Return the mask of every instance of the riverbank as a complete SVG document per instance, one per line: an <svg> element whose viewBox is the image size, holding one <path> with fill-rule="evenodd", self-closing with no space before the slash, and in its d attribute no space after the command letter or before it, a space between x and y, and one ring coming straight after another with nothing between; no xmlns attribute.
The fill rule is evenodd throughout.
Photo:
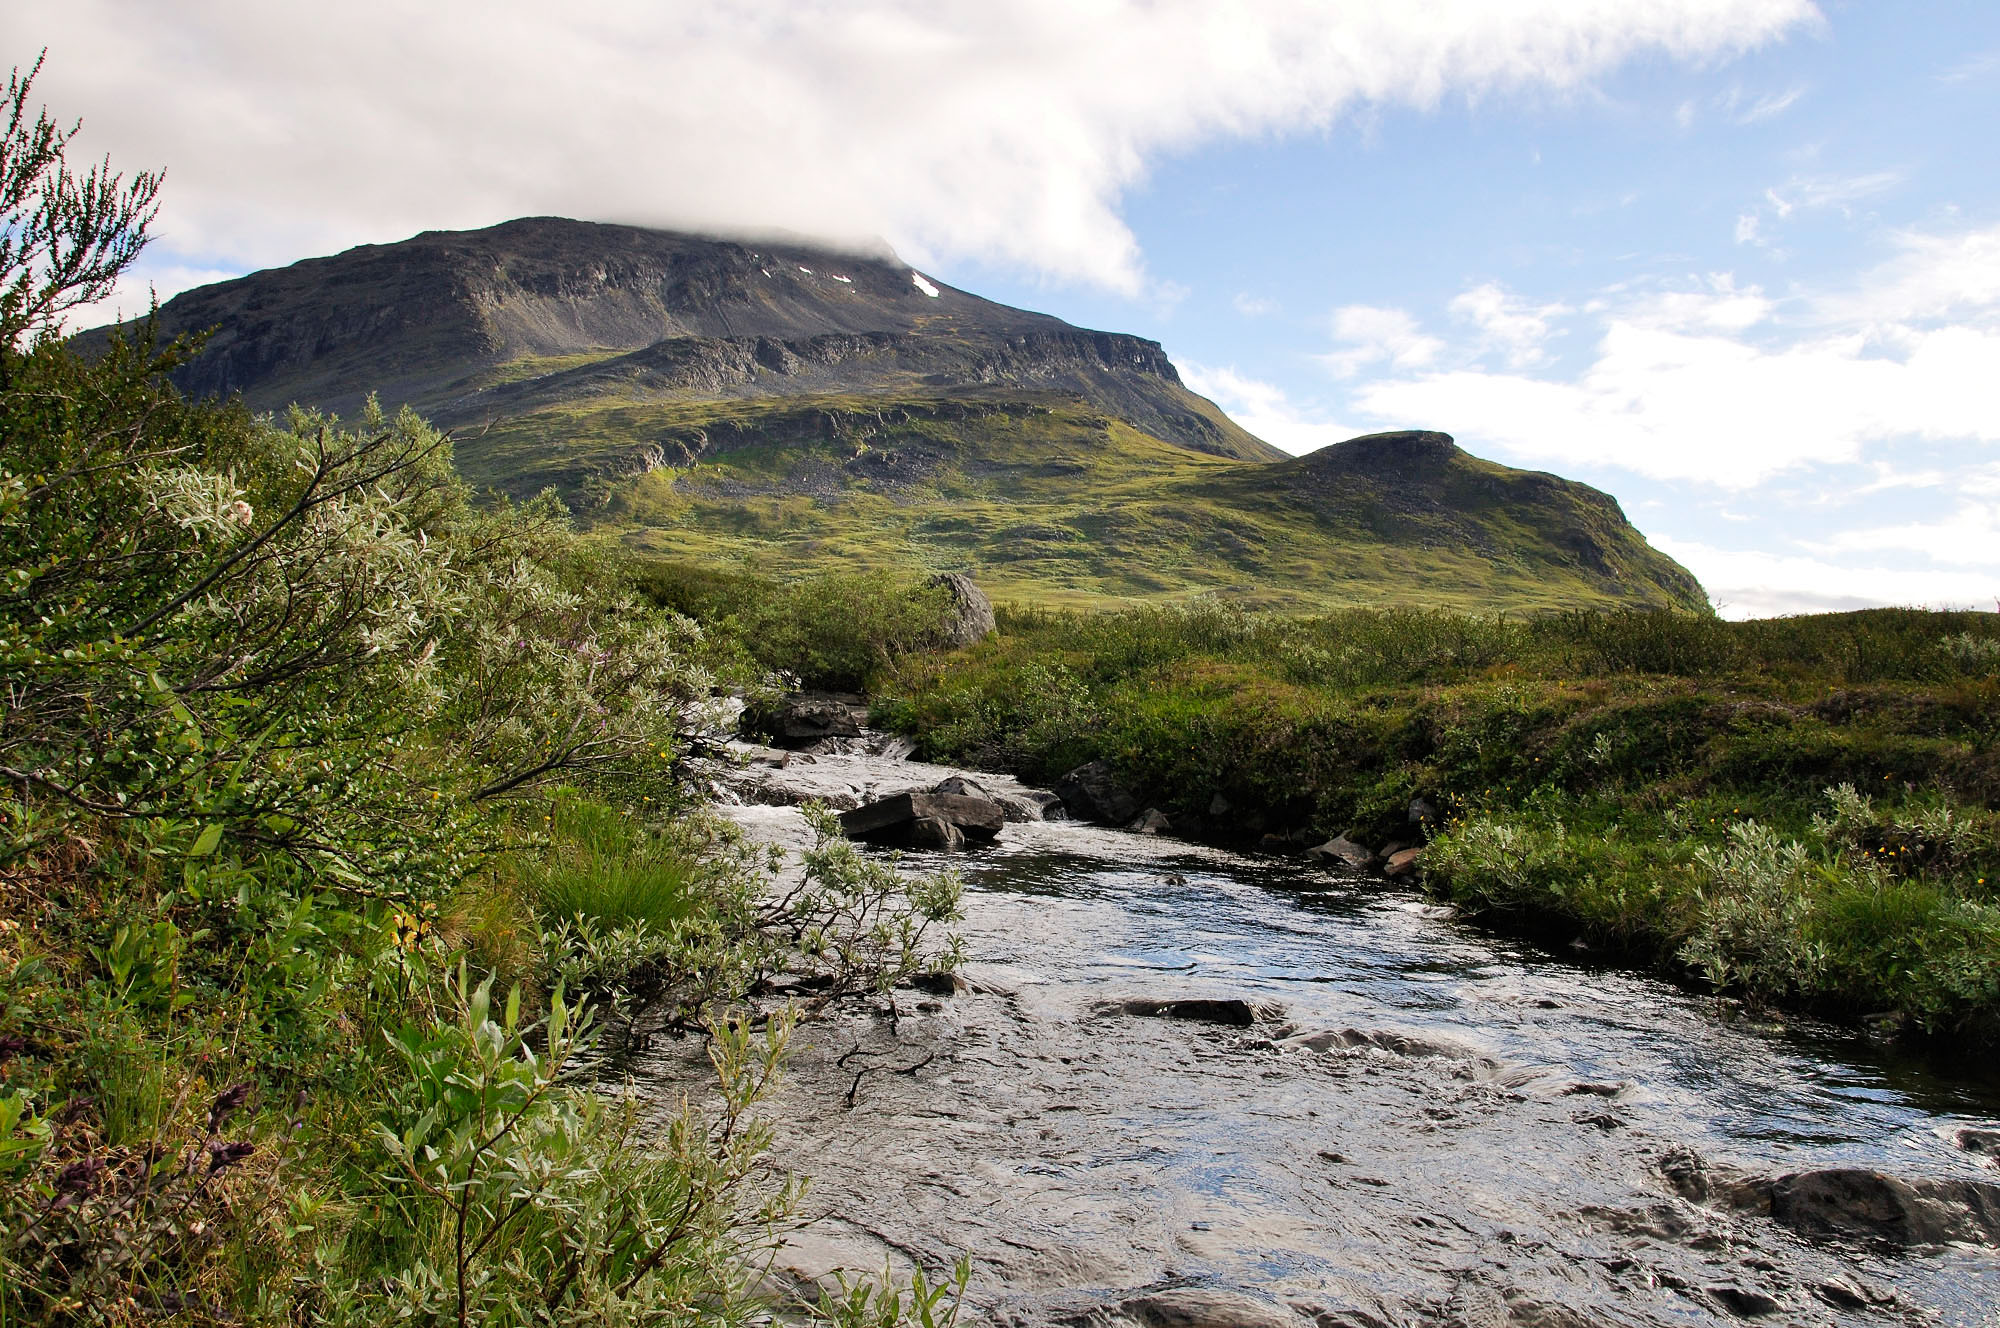
<svg viewBox="0 0 2000 1328"><path fill-rule="evenodd" d="M1005 770L1044 784L1094 760L1104 762L1141 808L1159 809L1173 835L1243 847L1278 839L1302 847L1341 836L1375 850L1397 841L1418 846L1423 887L1476 915L1564 932L1586 945L1762 1002L1873 1023L1897 1033L1988 1046L2000 1035L2000 806L2000 617L1896 610L1735 624L1673 615L1575 615L1525 620L1366 610L1304 621L1199 609L1098 615L1003 610L997 637L951 657L907 655L877 684L877 720L915 739L924 757Z"/></svg>
<svg viewBox="0 0 2000 1328"><path fill-rule="evenodd" d="M776 1153L813 1159L813 1189L771 1267L780 1291L846 1271L973 1266L966 1321L1016 1324L1225 1322L1244 1328L1377 1328L1388 1323L1729 1324L1747 1312L1782 1322L1975 1325L1989 1320L1999 1230L1962 1229L1948 1248L1908 1236L1931 1196L2000 1194L1985 1144L2000 1098L1993 1083L1931 1075L1872 1041L1807 1021L1718 1016L1717 1005L1655 978L1497 936L1403 887L1273 854L1245 854L1073 821L1011 821L977 852L909 854L906 870L951 864L966 879L963 981L895 993L896 1017L855 1007L799 1032L774 1107ZM754 840L797 854L813 841L798 801L871 802L969 773L904 760L870 736L814 755L765 753L726 776L746 804L726 809ZM670 1098L699 1051L661 1041L634 1068ZM974 773L994 793L1024 790ZM1817 1207L1769 1197L1820 1195Z"/></svg>

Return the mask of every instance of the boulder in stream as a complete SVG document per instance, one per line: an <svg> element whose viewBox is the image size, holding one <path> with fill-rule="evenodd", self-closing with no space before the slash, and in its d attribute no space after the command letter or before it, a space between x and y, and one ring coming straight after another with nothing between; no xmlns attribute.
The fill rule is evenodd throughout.
<svg viewBox="0 0 2000 1328"><path fill-rule="evenodd" d="M1679 1149L1661 1161L1661 1173L1685 1199L1760 1213L1808 1238L1863 1240L1904 1248L1961 1242L2000 1247L2000 1184L1960 1179L1904 1179L1868 1168L1826 1168L1766 1178L1707 1163L1689 1151Z"/></svg>
<svg viewBox="0 0 2000 1328"><path fill-rule="evenodd" d="M1876 1239L1900 1247L1942 1244L1959 1241L2000 1247L2000 1185L1968 1180L1903 1180L1879 1171L1860 1168L1835 1168L1784 1175L1768 1183L1770 1214L1775 1221L1807 1236L1844 1236Z"/></svg>
<svg viewBox="0 0 2000 1328"><path fill-rule="evenodd" d="M1128 824L1142 811L1139 801L1120 781L1110 765L1103 761L1094 761L1068 772L1057 784L1056 792L1072 815L1082 819L1120 826Z"/></svg>
<svg viewBox="0 0 2000 1328"><path fill-rule="evenodd" d="M1184 998L1176 999L1135 998L1111 1003L1107 1008L1110 1012L1141 1017L1167 1018L1248 1028L1259 1018L1271 1018L1283 1015L1282 1007L1256 1004L1239 998Z"/></svg>
<svg viewBox="0 0 2000 1328"><path fill-rule="evenodd" d="M1963 1128L1956 1133L1955 1141L1959 1147L1970 1152L2000 1158L2000 1128L1983 1129L1979 1128Z"/></svg>
<svg viewBox="0 0 2000 1328"><path fill-rule="evenodd" d="M953 775L941 781L930 790L934 794L973 797L993 801L1000 806L1007 821L1019 823L1037 822L1050 819L1052 813L1059 813L1063 806L1061 798L1047 791L1028 789L1018 791L992 790L965 775Z"/></svg>
<svg viewBox="0 0 2000 1328"><path fill-rule="evenodd" d="M840 815L842 830L851 839L934 848L955 849L973 843L990 841L998 834L1006 819L1001 805L991 799L957 794L907 792L873 802Z"/></svg>
<svg viewBox="0 0 2000 1328"><path fill-rule="evenodd" d="M1306 856L1315 861L1330 864L1340 864L1356 870L1367 870L1376 863L1376 855L1366 847L1343 836L1338 836L1333 839L1307 850Z"/></svg>
<svg viewBox="0 0 2000 1328"><path fill-rule="evenodd" d="M866 706L860 697L837 694L799 694L782 699L769 714L766 724L777 745L793 749L809 747L829 739L854 739L862 736L868 715Z"/></svg>

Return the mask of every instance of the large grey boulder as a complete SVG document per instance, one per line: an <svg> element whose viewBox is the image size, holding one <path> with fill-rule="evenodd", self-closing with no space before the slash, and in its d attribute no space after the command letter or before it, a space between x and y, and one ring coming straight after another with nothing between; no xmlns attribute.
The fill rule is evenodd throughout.
<svg viewBox="0 0 2000 1328"><path fill-rule="evenodd" d="M859 699L841 696L801 694L787 697L777 703L770 716L769 726L773 739L779 746L796 749L812 746L830 739L853 739L862 736L868 716L866 706Z"/></svg>
<svg viewBox="0 0 2000 1328"><path fill-rule="evenodd" d="M947 599L947 612L939 631L940 643L947 648L958 648L974 644L993 633L997 625L992 603L968 576L956 572L940 574L931 578L928 585L944 589Z"/></svg>
<svg viewBox="0 0 2000 1328"><path fill-rule="evenodd" d="M1069 772L1058 781L1055 791L1071 814L1080 819L1121 826L1129 824L1142 810L1140 802L1120 781L1110 766L1104 761L1094 761Z"/></svg>
<svg viewBox="0 0 2000 1328"><path fill-rule="evenodd" d="M954 794L910 792L879 800L840 815L842 830L851 839L935 848L953 849L994 839L1006 821L1003 807L991 799Z"/></svg>

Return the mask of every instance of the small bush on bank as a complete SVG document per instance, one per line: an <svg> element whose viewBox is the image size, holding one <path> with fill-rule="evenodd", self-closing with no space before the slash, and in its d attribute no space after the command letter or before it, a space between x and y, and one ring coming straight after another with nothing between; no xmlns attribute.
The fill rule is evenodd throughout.
<svg viewBox="0 0 2000 1328"><path fill-rule="evenodd" d="M720 645L712 656L751 678L764 673L784 673L808 689L859 692L902 659L934 650L950 604L944 590L910 584L885 573L827 574L789 581L660 560L635 560L628 571L634 585L654 604L700 623Z"/></svg>

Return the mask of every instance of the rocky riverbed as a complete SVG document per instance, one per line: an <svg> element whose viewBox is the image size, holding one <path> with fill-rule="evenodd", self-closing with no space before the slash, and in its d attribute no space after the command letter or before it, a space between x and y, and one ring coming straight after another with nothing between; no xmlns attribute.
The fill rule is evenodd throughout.
<svg viewBox="0 0 2000 1328"><path fill-rule="evenodd" d="M975 853L908 856L913 870L951 862L966 873L968 967L954 992L899 992L895 1017L859 1007L801 1032L775 1115L779 1154L815 1176L804 1220L777 1255L771 1275L781 1282L973 1260L970 1313L1000 1323L1280 1326L1700 1324L1721 1322L1978 1325L2000 1322L2000 1101L1993 1085L1896 1064L1870 1044L1830 1029L1770 1024L1663 982L1484 933L1406 890L1329 867L1238 855L1078 823L1023 821ZM806 834L793 802L814 796L844 807L936 784L953 772L872 753L864 739L851 754L766 755L729 777L746 801L731 812L756 837L797 848ZM661 1086L684 1083L695 1048L662 1043L638 1068ZM1028 792L978 775L994 791Z"/></svg>

